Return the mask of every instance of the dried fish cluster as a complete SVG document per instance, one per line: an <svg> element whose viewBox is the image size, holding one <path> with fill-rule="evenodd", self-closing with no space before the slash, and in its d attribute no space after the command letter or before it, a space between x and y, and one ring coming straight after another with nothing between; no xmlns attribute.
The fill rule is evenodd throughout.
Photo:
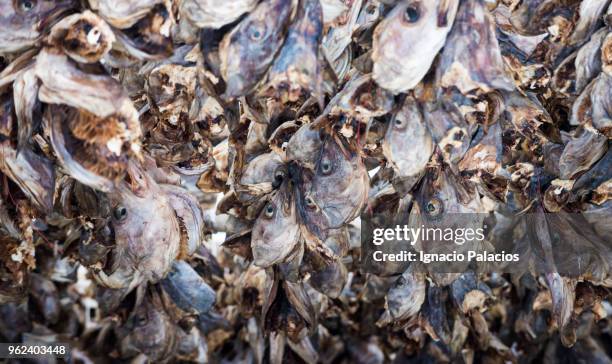
<svg viewBox="0 0 612 364"><path fill-rule="evenodd" d="M609 0L53 0L0 0L0 342L63 342L72 346L71 361L87 363L121 361L238 363L577 362L612 363L612 271L612 149L612 6ZM513 267L468 267L462 272L442 272L418 263L368 261L370 244L364 239L372 225L409 221L424 225L450 221L455 215L470 216L470 224L487 227L483 249L501 246L526 258Z"/></svg>

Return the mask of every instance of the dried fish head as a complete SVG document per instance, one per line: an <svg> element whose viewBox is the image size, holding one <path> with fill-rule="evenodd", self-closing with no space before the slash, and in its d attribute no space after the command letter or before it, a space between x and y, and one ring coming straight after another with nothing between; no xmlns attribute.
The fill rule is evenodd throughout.
<svg viewBox="0 0 612 364"><path fill-rule="evenodd" d="M149 13L153 7L159 4L163 4L165 0L130 0L126 1L122 0L89 0L89 4L92 10L96 11L98 14L112 26L119 29L125 29L129 28L135 24Z"/></svg>
<svg viewBox="0 0 612 364"><path fill-rule="evenodd" d="M262 78L274 59L284 41L292 10L293 1L277 0L262 2L250 13L230 32L226 34L219 47L219 56L221 64L221 74L226 83L225 97L230 99L248 94Z"/></svg>
<svg viewBox="0 0 612 364"><path fill-rule="evenodd" d="M278 188L286 177L287 171L284 163L279 155L274 152L270 152L259 155L249 162L241 176L239 186L237 186L238 198L245 202L249 202L256 198L260 197L264 194L272 192L273 189Z"/></svg>
<svg viewBox="0 0 612 364"><path fill-rule="evenodd" d="M253 226L251 247L253 252L254 264L263 267L268 267L276 263L282 262L295 250L299 240L300 232L295 200L292 195L288 182L284 182L280 189L273 194L271 198L263 208Z"/></svg>
<svg viewBox="0 0 612 364"><path fill-rule="evenodd" d="M287 143L286 154L287 161L293 161L303 167L314 171L316 161L315 156L320 149L323 143L320 131L317 124L303 124L293 135Z"/></svg>
<svg viewBox="0 0 612 364"><path fill-rule="evenodd" d="M439 165L429 168L426 175L417 198L420 212L434 218L439 216L443 213L455 213L476 212L480 211L480 203L476 191L471 188L470 184L464 181L458 176L453 173L447 166Z"/></svg>
<svg viewBox="0 0 612 364"><path fill-rule="evenodd" d="M302 219L314 234L321 237L330 229L338 229L358 216L366 202L369 186L369 176L359 153L350 147L343 146L340 140L330 135L324 142L318 155L314 170L311 176L305 170L297 186L300 190L297 206Z"/></svg>
<svg viewBox="0 0 612 364"><path fill-rule="evenodd" d="M127 357L139 353L145 354L150 360L159 361L167 360L173 356L178 345L176 341L176 327L159 303L154 302L149 297L145 297L142 304L137 305L128 320L119 330L121 339L120 346L123 355Z"/></svg>
<svg viewBox="0 0 612 364"><path fill-rule="evenodd" d="M286 39L268 74L268 81L262 93L277 98L281 103L292 102L307 98L311 95L321 98L321 79L319 61L319 48L323 30L322 9L319 1L315 0L299 1L296 18L289 28Z"/></svg>
<svg viewBox="0 0 612 364"><path fill-rule="evenodd" d="M47 27L51 24L59 17L77 4L72 0L53 1L51 0L23 0L7 1L9 0L0 2L0 54L12 53L21 51L33 46L39 41Z"/></svg>
<svg viewBox="0 0 612 364"><path fill-rule="evenodd" d="M141 131L136 109L119 83L106 74L86 73L81 70L65 56L50 50L44 50L38 56L35 68L36 75L42 84L38 94L40 101L48 104L45 113L44 121L51 145L61 163L72 177L87 185L105 191L112 189L113 182L121 178L125 173L128 159L139 156Z"/></svg>
<svg viewBox="0 0 612 364"><path fill-rule="evenodd" d="M170 56L173 50L173 46L170 29L174 23L173 14L167 3L163 3L154 5L149 12L130 27L117 32L117 40L129 55L138 60L156 60Z"/></svg>
<svg viewBox="0 0 612 364"><path fill-rule="evenodd" d="M493 18L489 13L482 1L461 2L458 10L453 27L448 37L447 43L442 52L437 70L438 86L445 88L455 87L463 94L479 91L485 93L496 89L511 91L514 87L513 81L506 76L502 56L496 36Z"/></svg>
<svg viewBox="0 0 612 364"><path fill-rule="evenodd" d="M402 107L395 115L388 125L387 131L382 145L383 153L394 170L395 176L399 178L406 189L409 190L416 184L422 175L434 149L433 141L417 101L413 98L407 97Z"/></svg>
<svg viewBox="0 0 612 364"><path fill-rule="evenodd" d="M373 70L373 77L380 86L389 90L395 94L412 89L419 83L428 71L438 51L444 46L447 35L453 25L459 1L453 0L420 1L412 0L403 0L397 4L379 24L374 31L372 59L374 63Z"/></svg>
<svg viewBox="0 0 612 364"><path fill-rule="evenodd" d="M393 94L382 87L378 87L371 74L363 75L356 73L345 85L341 91L333 98L325 109L324 114L328 114L331 116L338 116L341 118L354 118L363 123L367 123L372 118L384 115L392 109L393 105Z"/></svg>
<svg viewBox="0 0 612 364"><path fill-rule="evenodd" d="M437 144L439 149L445 160L449 165L454 166L464 155L468 149L475 126L469 125L456 105L444 100L442 103L431 105L426 105L423 112L425 120L426 120L433 139Z"/></svg>
<svg viewBox="0 0 612 364"><path fill-rule="evenodd" d="M574 137L566 145L560 158L559 165L560 173L559 177L562 179L572 179L581 173L587 170L606 153L608 146L608 141L606 137L595 130L582 129L578 131Z"/></svg>
<svg viewBox="0 0 612 364"><path fill-rule="evenodd" d="M60 314L60 297L57 288L51 280L39 274L31 274L30 285L31 283L31 290L34 304L37 309L42 315L45 321L49 324L55 324L59 320Z"/></svg>
<svg viewBox="0 0 612 364"><path fill-rule="evenodd" d="M52 28L49 38L51 43L59 47L75 61L83 63L94 63L99 61L110 51L115 40L115 36L110 26L99 17L90 11L86 11L82 13L70 15L59 22Z"/></svg>
<svg viewBox="0 0 612 364"><path fill-rule="evenodd" d="M180 9L180 14L185 17L193 24L199 28L212 28L217 29L233 22L239 18L245 13L247 13L254 9L258 2L257 0L243 0L233 1L229 3L222 0L187 0L181 2Z"/></svg>
<svg viewBox="0 0 612 364"><path fill-rule="evenodd" d="M129 167L126 179L109 196L112 208L112 217L111 224L114 232L115 240L113 255L112 272L108 275L100 267L92 267L94 277L101 284L110 288L133 288L143 282L156 282L163 278L171 268L172 264L179 254L182 236L181 229L176 213L168 196L162 189L144 170L132 163Z"/></svg>
<svg viewBox="0 0 612 364"><path fill-rule="evenodd" d="M386 307L394 321L404 321L418 314L425 299L426 295L426 287L425 274L420 272L414 272L411 268L399 276L390 288L386 297Z"/></svg>
<svg viewBox="0 0 612 364"><path fill-rule="evenodd" d="M308 295L302 283L293 283L282 280L275 280L272 285L263 310L264 327L266 332L284 332L291 341L297 342L306 337L308 333L316 324L316 315Z"/></svg>

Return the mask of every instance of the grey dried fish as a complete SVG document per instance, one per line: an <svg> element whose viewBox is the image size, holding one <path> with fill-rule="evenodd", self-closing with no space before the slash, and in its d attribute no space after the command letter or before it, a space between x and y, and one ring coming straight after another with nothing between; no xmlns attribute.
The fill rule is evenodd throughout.
<svg viewBox="0 0 612 364"><path fill-rule="evenodd" d="M226 83L225 97L232 98L245 95L251 91L262 78L276 56L284 41L292 10L292 1L285 1L276 0L268 2L262 2L231 31L225 36L219 46L219 54L221 74Z"/></svg>
<svg viewBox="0 0 612 364"><path fill-rule="evenodd" d="M251 247L252 246L254 261L257 266L267 267L284 260L296 247L300 236L298 220L298 214L296 209L295 200L291 195L291 191L287 183L283 183L280 188L271 198L262 210L253 227Z"/></svg>
<svg viewBox="0 0 612 364"><path fill-rule="evenodd" d="M511 91L514 87L512 80L505 75L505 67L495 32L493 19L482 1L478 0L463 3L459 6L453 27L448 37L448 44L441 53L440 63L436 71L437 81L440 87L447 88L456 87L463 95L472 92L481 92L485 93L495 89Z"/></svg>
<svg viewBox="0 0 612 364"><path fill-rule="evenodd" d="M395 94L412 89L419 83L428 71L438 51L444 46L447 35L453 25L459 2L454 0L440 0L426 2L407 0L399 2L379 24L375 30L373 38L373 48L372 59L374 63L373 72L373 77L380 86L389 90Z"/></svg>
<svg viewBox="0 0 612 364"><path fill-rule="evenodd" d="M233 22L245 13L247 13L254 9L258 2L257 0L244 0L228 2L216 0L187 0L180 3L180 14L185 17L196 26L200 28L213 28L217 29Z"/></svg>
<svg viewBox="0 0 612 364"><path fill-rule="evenodd" d="M109 196L112 206L112 226L114 231L115 243L113 253L113 265L108 275L99 265L90 267L94 278L101 284L107 287L116 289L123 288L133 289L143 282L156 282L163 278L170 270L173 262L178 257L182 236L179 222L168 196L163 191L159 185L143 170L132 164L128 170L129 182L122 182ZM153 249L150 244L151 240L157 242Z"/></svg>
<svg viewBox="0 0 612 364"><path fill-rule="evenodd" d="M313 0L305 0L299 2L296 18L288 30L285 42L269 71L268 80L262 94L275 97L282 103L298 101L299 97L306 98L312 95L321 99L321 72L319 62L319 48L323 30L322 9L319 1Z"/></svg>
<svg viewBox="0 0 612 364"><path fill-rule="evenodd" d="M576 134L566 145L559 162L560 174L561 179L572 179L589 168L607 152L607 138L603 135L594 130L583 129Z"/></svg>
<svg viewBox="0 0 612 364"><path fill-rule="evenodd" d="M421 177L430 158L433 153L434 147L433 140L423 116L420 107L415 99L407 97L402 107L393 118L390 122L382 145L383 153L394 170L396 177L399 178L406 189L410 190Z"/></svg>

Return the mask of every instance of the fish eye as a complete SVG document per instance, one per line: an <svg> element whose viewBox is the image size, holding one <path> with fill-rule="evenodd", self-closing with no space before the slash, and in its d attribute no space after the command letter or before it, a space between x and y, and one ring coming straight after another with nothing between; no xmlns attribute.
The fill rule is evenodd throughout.
<svg viewBox="0 0 612 364"><path fill-rule="evenodd" d="M437 198L432 198L425 206L425 211L431 216L437 216L441 214L443 210L443 205L441 201Z"/></svg>
<svg viewBox="0 0 612 364"><path fill-rule="evenodd" d="M274 215L274 205L273 207L272 203L268 203L264 209L264 214L266 218L271 219Z"/></svg>
<svg viewBox="0 0 612 364"><path fill-rule="evenodd" d="M406 9L404 13L404 20L408 23L416 23L420 18L420 10L417 4L410 4Z"/></svg>
<svg viewBox="0 0 612 364"><path fill-rule="evenodd" d="M138 326L144 326L146 324L147 320L145 316L143 315L139 315L135 317L135 324Z"/></svg>
<svg viewBox="0 0 612 364"><path fill-rule="evenodd" d="M34 0L18 0L18 6L20 10L24 12L28 12L32 10L36 5L36 1Z"/></svg>
<svg viewBox="0 0 612 364"><path fill-rule="evenodd" d="M282 181L285 177L285 173L282 169L278 169L275 171L274 178L274 179L278 181Z"/></svg>
<svg viewBox="0 0 612 364"><path fill-rule="evenodd" d="M314 209L316 206L316 205L313 199L309 196L307 196L305 200L306 206L306 207L310 209Z"/></svg>
<svg viewBox="0 0 612 364"><path fill-rule="evenodd" d="M249 27L248 34L250 39L254 41L260 41L264 38L265 32L265 28L262 26L258 24L253 24Z"/></svg>
<svg viewBox="0 0 612 364"><path fill-rule="evenodd" d="M331 174L332 170L332 165L331 161L327 159L323 159L321 162L321 171L324 175L328 175Z"/></svg>
<svg viewBox="0 0 612 364"><path fill-rule="evenodd" d="M116 207L113 212L113 215L117 221L123 221L127 216L128 212L126 207L120 205Z"/></svg>
<svg viewBox="0 0 612 364"><path fill-rule="evenodd" d="M404 128L406 124L404 120L400 118L395 118L394 123L394 127L400 129Z"/></svg>
<svg viewBox="0 0 612 364"><path fill-rule="evenodd" d="M274 174L274 180L272 183L273 188L278 188L281 184L285 178L286 174L284 170L281 168L280 168L276 170Z"/></svg>

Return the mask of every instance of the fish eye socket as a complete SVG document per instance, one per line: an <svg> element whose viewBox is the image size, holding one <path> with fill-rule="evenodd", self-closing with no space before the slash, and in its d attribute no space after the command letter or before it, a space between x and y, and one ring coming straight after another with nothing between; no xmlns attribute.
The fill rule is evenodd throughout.
<svg viewBox="0 0 612 364"><path fill-rule="evenodd" d="M36 0L18 0L18 9L24 12L28 12L34 9L36 5Z"/></svg>
<svg viewBox="0 0 612 364"><path fill-rule="evenodd" d="M420 10L417 4L410 4L406 9L404 13L404 20L408 23L416 23L420 18Z"/></svg>
<svg viewBox="0 0 612 364"><path fill-rule="evenodd" d="M440 200L436 198L432 198L426 205L425 207L425 211L431 216L437 216L441 214L443 210L443 206L441 201Z"/></svg>
<svg viewBox="0 0 612 364"><path fill-rule="evenodd" d="M127 216L128 212L126 207L120 205L115 208L113 212L113 215L117 221L123 221Z"/></svg>
<svg viewBox="0 0 612 364"><path fill-rule="evenodd" d="M330 160L324 159L321 163L321 171L324 175L328 175L331 174L332 170L332 164Z"/></svg>
<svg viewBox="0 0 612 364"><path fill-rule="evenodd" d="M254 41L259 41L263 39L265 34L265 29L264 27L259 25L260 24L254 24L249 27L249 38Z"/></svg>
<svg viewBox="0 0 612 364"><path fill-rule="evenodd" d="M264 211L265 217L268 218L272 218L274 215L274 206L270 203L268 203L265 208Z"/></svg>

